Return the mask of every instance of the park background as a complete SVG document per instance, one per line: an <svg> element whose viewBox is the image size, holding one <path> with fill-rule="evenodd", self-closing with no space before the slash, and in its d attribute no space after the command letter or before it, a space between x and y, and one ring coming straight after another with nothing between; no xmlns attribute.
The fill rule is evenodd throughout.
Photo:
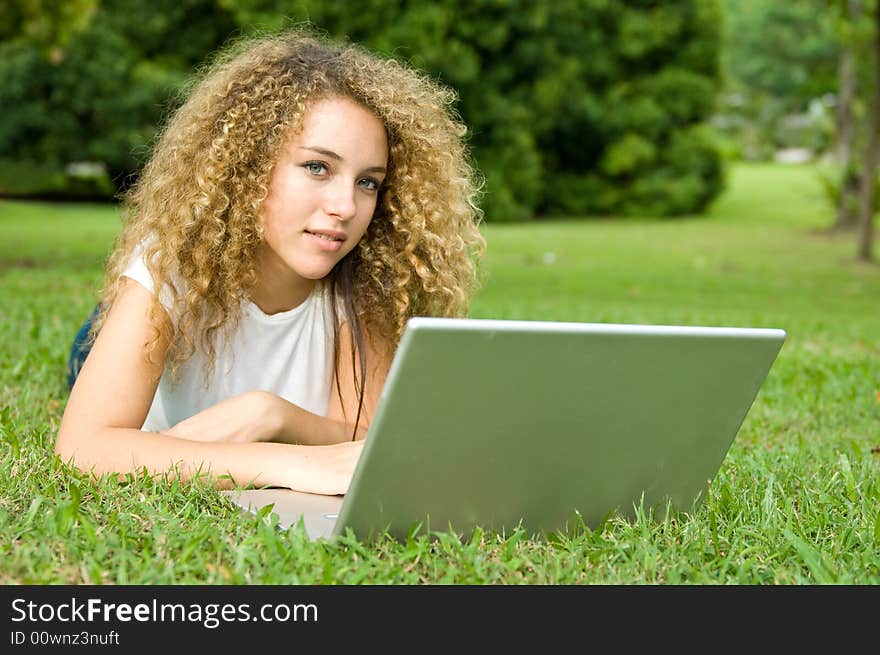
<svg viewBox="0 0 880 655"><path fill-rule="evenodd" d="M874 261L878 102L878 8L874 0L633 0L337 2L250 0L69 0L13 0L0 4L0 289L0 582L9 583L744 583L749 584L878 583L880 555L880 271ZM204 484L181 485L145 475L95 480L63 465L51 450L67 395L64 367L72 337L95 303L105 257L119 226L117 198L134 181L164 118L176 107L190 75L226 42L304 22L413 64L456 89L477 168L485 178L486 283L473 302L474 317L628 323L778 327L788 330L788 339L699 511L654 520L641 512L632 522L614 518L571 535L475 534L466 539L417 533L406 542L313 544L297 529L281 530L270 515L242 516Z"/></svg>

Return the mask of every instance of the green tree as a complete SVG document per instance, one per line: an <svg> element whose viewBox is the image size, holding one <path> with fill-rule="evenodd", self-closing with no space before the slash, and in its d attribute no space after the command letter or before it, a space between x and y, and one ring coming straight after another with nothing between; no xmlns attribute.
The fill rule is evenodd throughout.
<svg viewBox="0 0 880 655"><path fill-rule="evenodd" d="M742 156L748 159L770 159L777 148L789 146L803 146L818 151L828 148L833 134L833 125L809 118L808 109L819 100L829 98L837 91L838 27L836 12L829 9L827 0L724 0L725 19L723 56L724 91L720 108L721 122L738 144Z"/></svg>
<svg viewBox="0 0 880 655"><path fill-rule="evenodd" d="M470 139L477 166L486 177L484 204L489 220L525 220L535 215L564 213L681 214L701 211L722 188L721 156L706 123L714 108L719 81L719 0L632 0L624 4L607 0L471 0L330 2L326 0L158 0L148 4L116 0L77 0L82 9L76 31L43 39L43 46L10 38L0 43L0 104L9 109L0 120L0 192L10 192L9 180L21 185L23 165L69 171L71 162L100 162L118 188L138 170L149 145L189 71L233 34L269 31L307 20L318 28L404 60L449 84L460 93L459 111L471 130ZM19 16L42 18L37 1L18 0ZM30 175L44 190L50 176ZM69 175L57 184L69 191Z"/></svg>
<svg viewBox="0 0 880 655"><path fill-rule="evenodd" d="M0 7L0 42L14 41L27 43L40 49L50 58L57 58L72 36L89 24L100 0L68 0L64 2L53 0L6 0Z"/></svg>
<svg viewBox="0 0 880 655"><path fill-rule="evenodd" d="M859 213L859 225L857 245L857 259L867 262L873 261L873 228L876 206L878 151L880 147L880 2L875 2L870 17L873 24L872 34L873 56L870 60L870 67L873 73L873 97L871 103L871 108L866 127L866 139L861 180L861 187Z"/></svg>
<svg viewBox="0 0 880 655"><path fill-rule="evenodd" d="M838 57L837 91L835 123L836 135L836 163L840 171L836 201L836 214L834 223L831 227L832 231L846 230L855 226L858 212L858 200L860 185L860 168L855 157L856 137L856 118L858 93L858 64L862 49L858 27L862 22L862 0L845 0L837 6L840 11L838 23L838 33L840 37L840 47Z"/></svg>
<svg viewBox="0 0 880 655"><path fill-rule="evenodd" d="M0 124L0 190L8 193L111 194L138 170L168 108L190 71L225 40L236 27L227 13L210 0L156 0L150 3L133 3L122 0L103 0L99 3L79 3L85 8L77 29L59 32L50 26L66 20L67 13L49 17L41 4L33 13L19 12L21 25L38 25L23 31L46 36L9 39L0 44L0 105L5 109ZM107 172L79 182L71 164L78 162L97 162ZM65 3L45 3L53 7L69 6Z"/></svg>
<svg viewBox="0 0 880 655"><path fill-rule="evenodd" d="M715 1L687 0L612 2L605 0L561 0L538 2L523 0L439 0L435 2L362 2L354 9L349 5L318 0L221 0L241 24L273 29L306 19L322 29L411 62L459 90L459 111L472 130L471 141L478 165L487 180L484 204L489 220L517 220L548 213L625 213L678 214L702 210L722 188L721 158L705 122L713 111L719 80L720 5Z"/></svg>

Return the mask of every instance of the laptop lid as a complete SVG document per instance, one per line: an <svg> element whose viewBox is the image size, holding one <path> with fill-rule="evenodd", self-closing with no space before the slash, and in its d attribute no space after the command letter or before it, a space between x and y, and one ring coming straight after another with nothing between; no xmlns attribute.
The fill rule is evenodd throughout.
<svg viewBox="0 0 880 655"><path fill-rule="evenodd" d="M507 533L520 525L530 533L569 530L581 521L592 527L615 511L629 517L643 498L644 508L695 510L718 470L786 337L784 330L773 329L659 326L432 318L411 318L393 360L365 446L332 533L340 534L350 527L361 539L387 532L401 539L416 525L426 530L451 530L468 535L476 526Z"/></svg>

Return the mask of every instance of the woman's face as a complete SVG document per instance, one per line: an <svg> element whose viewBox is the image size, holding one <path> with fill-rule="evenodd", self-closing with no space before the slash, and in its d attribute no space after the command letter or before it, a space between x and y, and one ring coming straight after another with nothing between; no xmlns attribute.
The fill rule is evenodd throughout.
<svg viewBox="0 0 880 655"><path fill-rule="evenodd" d="M316 281L326 276L341 259L355 247L366 231L375 210L379 188L385 178L388 155L387 136L382 122L371 112L350 99L334 97L314 102L303 118L302 130L287 141L271 176L268 195L263 206L264 241L260 255L259 276L263 290L288 288L295 296L310 291Z"/></svg>

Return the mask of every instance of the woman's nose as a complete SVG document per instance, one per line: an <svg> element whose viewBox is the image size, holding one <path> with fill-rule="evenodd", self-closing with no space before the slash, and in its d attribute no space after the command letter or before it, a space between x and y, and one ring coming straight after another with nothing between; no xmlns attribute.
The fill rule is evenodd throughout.
<svg viewBox="0 0 880 655"><path fill-rule="evenodd" d="M348 220L354 217L356 213L355 190L354 184L347 181L340 176L327 187L327 192L325 196L325 210L329 215L333 215L341 220Z"/></svg>

